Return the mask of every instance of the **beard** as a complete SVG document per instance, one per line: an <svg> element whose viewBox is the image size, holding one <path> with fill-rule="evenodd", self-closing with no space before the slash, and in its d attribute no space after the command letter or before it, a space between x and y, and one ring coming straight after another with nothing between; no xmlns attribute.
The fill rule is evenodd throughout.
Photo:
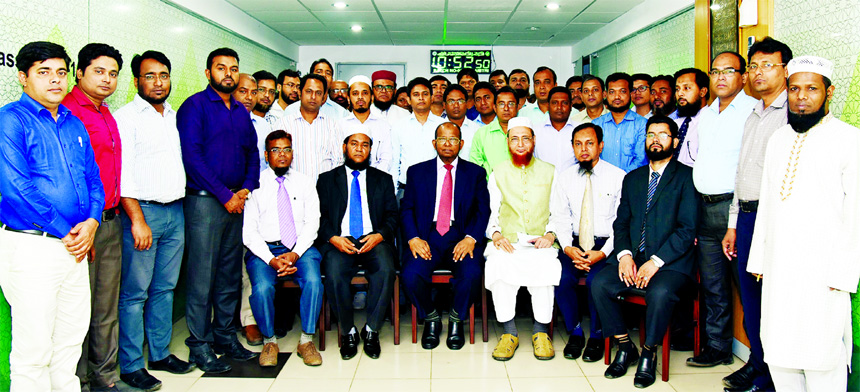
<svg viewBox="0 0 860 392"><path fill-rule="evenodd" d="M361 114L366 113L369 109L369 107L362 107L358 108L354 107L353 110L353 112Z"/></svg>
<svg viewBox="0 0 860 392"><path fill-rule="evenodd" d="M289 166L285 166L287 167L272 168L272 169L276 175L276 177L281 177L288 173L289 169Z"/></svg>
<svg viewBox="0 0 860 392"><path fill-rule="evenodd" d="M139 90L138 89L138 94L141 98L147 102L152 105L160 105L164 103L168 98L170 94L171 90L172 89L168 89L166 94L161 98L154 98L144 95L143 91Z"/></svg>
<svg viewBox="0 0 860 392"><path fill-rule="evenodd" d="M373 103L376 107L382 111L385 111L389 109L392 105L394 101L393 99L386 102L380 101L382 100L375 99Z"/></svg>
<svg viewBox="0 0 860 392"><path fill-rule="evenodd" d="M797 114L789 110L788 113L788 122L796 133L804 133L819 123L826 114L825 106L823 103L818 110L812 113L804 114Z"/></svg>
<svg viewBox="0 0 860 392"><path fill-rule="evenodd" d="M592 171L594 167L594 163L593 158L592 160L584 161L579 161L578 165L579 165L580 172L590 172Z"/></svg>
<svg viewBox="0 0 860 392"><path fill-rule="evenodd" d="M579 103L575 103L571 105L573 108L579 111L583 111L581 110L585 109L585 104L581 102Z"/></svg>
<svg viewBox="0 0 860 392"><path fill-rule="evenodd" d="M512 160L514 165L518 167L527 166L532 160L534 151L533 149L522 155L517 155L513 152L511 152Z"/></svg>
<svg viewBox="0 0 860 392"><path fill-rule="evenodd" d="M685 105L677 105L678 116L683 118L684 117L692 117L698 114L701 108L701 99L695 100L697 101L689 102Z"/></svg>
<svg viewBox="0 0 860 392"><path fill-rule="evenodd" d="M362 171L366 169L370 166L370 161L369 157L361 162L357 162L352 159L345 153L344 154L345 165L349 168L353 170L357 170Z"/></svg>
<svg viewBox="0 0 860 392"><path fill-rule="evenodd" d="M617 113L621 113L625 112L630 109L629 108L630 104L628 101L627 103L617 107L610 104L607 104L607 108L612 112Z"/></svg>
<svg viewBox="0 0 860 392"><path fill-rule="evenodd" d="M217 91L226 94L231 94L237 89L238 85L238 84L235 83L231 86L226 86L220 83L223 83L224 79L223 79L217 83L216 84L214 80L210 80L210 85Z"/></svg>
<svg viewBox="0 0 860 392"><path fill-rule="evenodd" d="M280 95L280 100L288 105L290 105L294 103L299 101L299 99L298 98L294 99L289 98L289 96L285 95L284 92L281 92Z"/></svg>
<svg viewBox="0 0 860 392"><path fill-rule="evenodd" d="M675 104L673 103L664 103L662 107L657 107L656 104L653 108L653 113L656 115L664 116L668 116L673 112L675 111Z"/></svg>
<svg viewBox="0 0 860 392"><path fill-rule="evenodd" d="M660 151L653 151L650 147L646 151L646 155L649 161L660 161L666 159L670 157L674 154L675 148L671 143L669 147Z"/></svg>
<svg viewBox="0 0 860 392"><path fill-rule="evenodd" d="M253 111L257 111L265 114L269 111L272 105L271 104L267 105L261 104L262 103L258 103L254 106Z"/></svg>

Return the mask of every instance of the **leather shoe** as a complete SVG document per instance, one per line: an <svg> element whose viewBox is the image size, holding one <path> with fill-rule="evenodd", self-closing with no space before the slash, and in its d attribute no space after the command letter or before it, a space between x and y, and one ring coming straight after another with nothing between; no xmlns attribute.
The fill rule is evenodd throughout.
<svg viewBox="0 0 860 392"><path fill-rule="evenodd" d="M748 388L738 388L740 389L732 388L724 388L724 392L763 392L767 390L758 387L754 385L752 385ZM766 391L774 391L773 389L769 389Z"/></svg>
<svg viewBox="0 0 860 392"><path fill-rule="evenodd" d="M217 346L214 348L214 352L219 355L225 355L228 357L238 361L247 361L257 357L260 353L253 352L244 348L237 340L232 342L226 347L219 347Z"/></svg>
<svg viewBox="0 0 860 392"><path fill-rule="evenodd" d="M646 388L654 383L656 379L656 351L652 351L647 349L643 349L636 372L634 376L634 386L638 388Z"/></svg>
<svg viewBox="0 0 860 392"><path fill-rule="evenodd" d="M442 326L441 321L438 320L434 321L424 321L424 329L421 341L421 344L424 349L432 349L438 346L440 342L440 337Z"/></svg>
<svg viewBox="0 0 860 392"><path fill-rule="evenodd" d="M464 325L463 321L449 321L448 328L448 335L446 340L446 344L449 349L454 350L459 350L463 347L465 343L464 330L463 331Z"/></svg>
<svg viewBox="0 0 860 392"><path fill-rule="evenodd" d="M724 386L730 389L745 390L750 388L757 374L754 367L747 362L745 365L722 380Z"/></svg>
<svg viewBox="0 0 860 392"><path fill-rule="evenodd" d="M564 358L575 360L581 356L583 349L585 345L585 340L583 336L570 336L567 343L564 348L563 352Z"/></svg>
<svg viewBox="0 0 860 392"><path fill-rule="evenodd" d="M160 389L162 385L161 381L160 381L148 373L145 369L141 368L133 372L120 375L120 379L128 385L135 388L148 392Z"/></svg>
<svg viewBox="0 0 860 392"><path fill-rule="evenodd" d="M605 344L604 339L593 338L589 338L588 340L582 356L583 361L588 362L595 362L601 360L603 357L605 348Z"/></svg>
<svg viewBox="0 0 860 392"><path fill-rule="evenodd" d="M341 342L340 354L343 360L347 360L352 358L358 353L357 348L360 342L360 338L358 333L354 333L350 334L342 335Z"/></svg>
<svg viewBox="0 0 860 392"><path fill-rule="evenodd" d="M719 351L710 347L706 347L700 355L689 358L685 361L688 366L699 367L711 367L723 364L726 365L733 363L733 356L731 352L725 352Z"/></svg>
<svg viewBox="0 0 860 392"><path fill-rule="evenodd" d="M148 364L148 369L153 370L166 371L173 374L185 374L191 372L196 367L194 364L187 362L181 360L171 353L168 357L158 361L150 361Z"/></svg>
<svg viewBox="0 0 860 392"><path fill-rule="evenodd" d="M366 333L366 337L364 339L364 344L363 348L366 355L373 359L378 359L380 355L381 351L380 343L379 338L379 332L375 331L371 331ZM438 339L437 342L438 345Z"/></svg>
<svg viewBox="0 0 860 392"><path fill-rule="evenodd" d="M631 344L632 349L625 350L619 347L616 353L615 359L608 367L604 374L605 377L611 379L622 377L625 375L629 367L637 363L639 356L637 349Z"/></svg>
<svg viewBox="0 0 860 392"><path fill-rule="evenodd" d="M253 346L258 346L263 344L263 337L260 331L258 326L254 324L244 327L243 331L247 341L248 345Z"/></svg>
<svg viewBox="0 0 860 392"><path fill-rule="evenodd" d="M215 356L213 352L206 347L195 354L193 351L189 357L189 362L195 363L198 368L207 373L215 374L228 372L233 369L230 365L225 363Z"/></svg>

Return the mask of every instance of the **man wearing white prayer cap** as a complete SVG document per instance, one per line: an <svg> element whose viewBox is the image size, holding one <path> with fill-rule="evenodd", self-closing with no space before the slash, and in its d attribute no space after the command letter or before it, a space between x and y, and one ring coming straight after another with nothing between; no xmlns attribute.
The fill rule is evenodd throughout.
<svg viewBox="0 0 860 392"><path fill-rule="evenodd" d="M391 129L387 120L377 113L370 110L373 100L373 92L371 88L371 79L364 75L356 75L349 80L348 96L352 109L350 113L341 120L341 128L345 129L356 124L363 124L372 130L374 144L370 160L371 166L391 174L392 152Z"/></svg>
<svg viewBox="0 0 860 392"><path fill-rule="evenodd" d="M486 234L492 241L485 249L485 287L492 291L497 319L504 325L504 331L492 355L495 360L506 361L513 357L519 341L514 321L517 293L521 287L526 286L530 294L535 321L532 338L535 357L542 360L554 358L554 352L548 334L554 303L554 287L560 283L561 266L557 256L556 239L550 228L557 226L550 213L550 194L555 182L555 167L532 156L536 141L531 122L527 117L515 117L508 122L507 137L510 158L495 165L488 181L491 214Z"/></svg>
<svg viewBox="0 0 860 392"><path fill-rule="evenodd" d="M852 350L852 332L850 294L856 291L860 277L860 148L860 130L837 119L827 110L835 89L831 84L834 63L821 57L803 56L792 59L788 64L788 124L776 131L768 141L757 217L747 270L763 281L762 294L761 334L764 357L778 391L846 391L847 372Z"/></svg>

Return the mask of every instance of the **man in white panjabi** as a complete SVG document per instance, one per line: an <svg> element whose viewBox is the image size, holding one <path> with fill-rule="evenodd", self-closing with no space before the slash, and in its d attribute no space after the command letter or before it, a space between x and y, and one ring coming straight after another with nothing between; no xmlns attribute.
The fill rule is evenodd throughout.
<svg viewBox="0 0 860 392"><path fill-rule="evenodd" d="M550 196L555 180L555 167L532 156L536 142L531 123L525 116L510 119L508 126L507 140L511 158L496 165L488 181L491 214L486 235L493 241L485 250L485 287L492 291L497 319L504 325L504 331L492 355L495 360L505 361L511 359L518 345L517 329L514 321L517 293L521 287L526 286L530 294L535 321L532 339L535 357L542 360L554 358L554 351L547 332L552 315L554 300L554 287L560 283L561 267L554 244L557 239L551 231Z"/></svg>
<svg viewBox="0 0 860 392"><path fill-rule="evenodd" d="M856 291L860 277L860 196L860 130L837 119L829 112L828 105L835 89L830 82L834 63L819 57L803 56L792 59L788 65L788 124L777 130L770 139L766 150L760 201L747 271L763 279L761 333L765 361L769 366L777 391L845 391L852 344L850 293ZM829 249L823 255L818 248L824 243Z"/></svg>

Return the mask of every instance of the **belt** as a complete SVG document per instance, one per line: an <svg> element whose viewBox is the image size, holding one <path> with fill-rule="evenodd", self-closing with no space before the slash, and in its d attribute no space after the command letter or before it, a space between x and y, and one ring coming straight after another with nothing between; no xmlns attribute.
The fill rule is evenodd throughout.
<svg viewBox="0 0 860 392"><path fill-rule="evenodd" d="M118 213L118 209L116 208L110 208L112 209L105 210L103 211L102 216L102 222L105 222L110 221L117 217Z"/></svg>
<svg viewBox="0 0 860 392"><path fill-rule="evenodd" d="M176 200L165 203L154 201L142 200L138 200L138 204L143 204L161 206L169 206L179 200Z"/></svg>
<svg viewBox="0 0 860 392"><path fill-rule="evenodd" d="M572 246L577 247L579 246L579 236L575 235L573 235L572 240ZM596 237L595 235L594 239L595 243L595 247L598 242L603 241L604 243L610 238L608 237Z"/></svg>
<svg viewBox="0 0 860 392"><path fill-rule="evenodd" d="M36 235L49 238L59 239L60 238L49 233L37 230L20 230L14 229L4 224L2 226L3 231L4 230L19 233L27 234Z"/></svg>
<svg viewBox="0 0 860 392"><path fill-rule="evenodd" d="M759 202L760 201L757 200L753 201L739 201L739 202L740 211L747 213L751 213L756 212L758 207Z"/></svg>
<svg viewBox="0 0 860 392"><path fill-rule="evenodd" d="M733 192L728 193L712 195L702 194L701 196L705 203L715 203L727 200L731 200L733 197Z"/></svg>
<svg viewBox="0 0 860 392"><path fill-rule="evenodd" d="M211 197L216 197L214 194L208 191L202 190L198 190L190 188L186 188L186 195L194 196ZM236 189L230 189L233 193L237 192L241 189L238 188Z"/></svg>

